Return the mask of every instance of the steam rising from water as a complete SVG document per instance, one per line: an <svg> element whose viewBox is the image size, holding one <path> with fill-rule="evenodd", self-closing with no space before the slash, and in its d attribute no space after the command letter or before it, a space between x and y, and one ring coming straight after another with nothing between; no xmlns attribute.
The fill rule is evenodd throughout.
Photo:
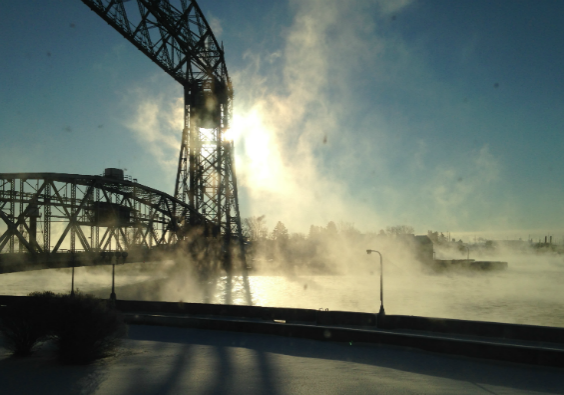
<svg viewBox="0 0 564 395"><path fill-rule="evenodd" d="M232 131L237 149L236 162L241 190L248 200L242 201L244 216L265 215L271 227L280 219L292 230L305 232L310 224L325 224L330 220L355 222L361 228L375 231L390 223L410 223L422 230L447 226L460 229L489 228L476 213L485 213L498 228L511 229L518 213L507 198L503 211L487 203L492 186L502 183L503 167L487 145L459 155L455 164L446 160L430 166L428 160L433 151L423 139L410 148L403 148L389 126L389 117L409 118L407 114L387 113L360 97L361 85L372 80L398 82L400 73L418 75L418 81L432 80L414 54L398 39L377 34L377 23L409 5L409 0L379 1L381 18L371 19L372 1L301 0L291 2L295 17L285 36L285 46L266 54L247 53L248 69L231 70L236 91L235 110ZM516 256L507 251L482 259L509 261L508 271L491 273L454 272L439 275L423 272L409 250L374 244L369 238L353 243L330 242L320 245L315 254L323 261L331 261L332 276L303 272L275 256L273 262L255 262L257 271L250 278L253 303L257 305L377 312L379 304L379 267L376 255L366 256L366 248L383 248L385 271L385 306L387 313L564 326L563 290L564 266L561 256L538 256L530 251ZM117 270L117 298L218 303L225 302L226 276L200 281L188 263L175 256L175 263L119 266ZM137 111L126 123L167 174L175 174L182 121L182 99L169 101L135 89L126 95ZM70 290L70 269L0 275L0 294L23 294L44 289L60 292ZM109 268L76 268L76 284L81 290L108 297L111 280ZM411 80L396 86L437 104L437 95L451 98L442 86L419 83L407 88ZM233 302L243 303L241 279L235 278ZM460 123L464 121L454 107L439 108ZM265 74L264 65L281 68L280 79ZM372 74L359 81L356 74L365 72L364 63L374 66ZM352 108L364 111L363 119L351 119ZM438 257L461 259L465 256L449 256L450 251L437 251ZM411 181L397 186L403 170ZM462 236L466 242L474 235L468 232ZM390 161L390 151L399 159Z"/></svg>
<svg viewBox="0 0 564 395"><path fill-rule="evenodd" d="M564 290L561 285L564 281L564 261L561 256L540 256L532 252L511 255L506 251L501 251L490 259L509 261L509 268L505 271L493 272L454 271L442 273L433 273L422 269L421 265L413 260L409 251L380 246L384 254L384 304L387 314L399 314L564 327ZM379 258L374 254L367 256L364 250L356 250L342 255L336 262L338 269L347 271L338 275L316 275L291 272L274 274L263 269L252 273L249 280L254 305L371 312L377 312L379 307ZM116 267L116 292L119 299L222 303L226 303L227 277L221 273L202 282L188 263L177 260L169 262L121 265ZM70 292L70 268L0 275L0 294L24 295L33 291ZM76 268L75 286L82 291L108 298L111 286L111 267L106 267ZM245 305L245 293L241 276L232 278L232 303Z"/></svg>
<svg viewBox="0 0 564 395"><path fill-rule="evenodd" d="M240 131L242 145L237 164L240 174L239 179L253 204L249 208L250 215L266 215L267 219L282 220L291 227L306 230L311 223L325 223L333 219L347 219L365 216L376 219L373 210L347 193L344 183L332 174L322 171L325 154L343 142L343 123L347 117L346 108L354 103L346 103L350 93L343 70L354 68L356 62L362 62L363 44L362 29L371 29L372 21L362 16L363 2L356 2L355 7L339 2L306 1L292 3L296 18L286 37L286 47L273 59L282 65L283 82L278 86L272 79L261 74L260 61L267 63L273 58L268 53L262 60L259 54L247 55L256 62L246 70L237 71L233 76L235 86L241 87L235 104L236 114L233 126ZM342 59L347 59L347 67L339 70L334 67L342 64ZM349 159L345 152L339 152L338 160ZM378 52L377 46L371 49Z"/></svg>
<svg viewBox="0 0 564 395"><path fill-rule="evenodd" d="M504 184L507 175L503 165L503 156L485 143L452 146L445 152L438 152L434 142L426 138L433 128L469 135L476 114L486 112L483 105L464 104L464 110L458 105L461 92L439 79L419 47L395 33L389 22L415 6L410 0L382 1L356 0L352 2L305 0L289 2L293 19L288 27L281 30L282 44L266 45L277 40L266 38L261 50L248 49L244 54L232 54L226 44L228 57L241 58L245 67L229 68L235 89L234 114L231 133L235 140L236 164L243 217L265 215L271 227L279 220L295 231L306 232L310 224L323 224L329 221L348 221L365 231L376 231L388 224L409 223L421 231L436 229L465 232L528 229L535 220L521 209L513 193ZM141 84L154 86L161 96L142 88L133 88L124 95L124 102L135 110L125 122L141 145L154 156L162 171L156 186L167 185L171 193L177 163L179 139L182 128L182 102L180 88L164 82L164 76ZM425 117L409 113L410 108L426 113ZM423 125L418 121L434 119L436 123ZM526 230L518 237L526 237Z"/></svg>

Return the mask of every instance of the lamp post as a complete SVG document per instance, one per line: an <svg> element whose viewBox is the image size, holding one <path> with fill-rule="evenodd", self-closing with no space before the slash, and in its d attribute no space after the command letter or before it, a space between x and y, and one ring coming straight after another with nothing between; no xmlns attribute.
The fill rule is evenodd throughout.
<svg viewBox="0 0 564 395"><path fill-rule="evenodd" d="M373 250L368 249L369 250L366 250L367 254L371 254L373 252L377 253L380 257L380 303L381 301L380 309L378 314L381 316L385 316L385 312L383 304L383 260L382 255L379 251Z"/></svg>
<svg viewBox="0 0 564 395"><path fill-rule="evenodd" d="M467 250L467 260L469 260L469 257L470 251L468 246L464 246Z"/></svg>
<svg viewBox="0 0 564 395"><path fill-rule="evenodd" d="M115 305L116 298L115 289L115 264L112 264L112 291L110 297L110 302Z"/></svg>
<svg viewBox="0 0 564 395"><path fill-rule="evenodd" d="M115 261L113 261L114 258L111 253L109 254L110 260L112 264L112 290L110 296L110 303L114 308L116 303L117 299L115 291L115 268L116 264L119 264L119 259L122 258L123 262L121 263L125 263L128 253L124 251L121 252L117 251L115 253Z"/></svg>
<svg viewBox="0 0 564 395"><path fill-rule="evenodd" d="M71 296L73 296L75 295L74 290L74 272L75 268L73 263L71 278Z"/></svg>
<svg viewBox="0 0 564 395"><path fill-rule="evenodd" d="M75 266L75 257L74 252L73 252L69 250L68 252L71 253L72 271L71 277L72 275L71 284L71 292L70 296L73 297L75 296L74 288L74 284Z"/></svg>

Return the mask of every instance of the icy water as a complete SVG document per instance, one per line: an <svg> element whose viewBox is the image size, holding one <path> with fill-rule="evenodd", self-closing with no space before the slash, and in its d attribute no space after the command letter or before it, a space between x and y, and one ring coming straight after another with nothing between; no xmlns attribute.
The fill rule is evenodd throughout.
<svg viewBox="0 0 564 395"><path fill-rule="evenodd" d="M502 259L509 261L509 269L501 272L426 274L398 264L386 266L384 277L384 305L387 314L400 314L564 327L564 260L560 257L542 257L529 256ZM379 308L379 270L354 275L327 276L249 275L249 284L254 305L277 307L290 307L368 312L377 312ZM194 302L225 303L227 278L223 277L209 283L205 289L194 281L193 276L175 271L159 270L148 271L134 265L116 267L116 291L118 298ZM23 295L36 291L69 292L71 283L70 268L0 275L0 294ZM111 272L109 267L95 268L76 268L75 273L75 287L82 291L105 297L109 296L111 284ZM231 292L232 302L236 304L245 304L245 288L242 278L238 277L232 280ZM154 263L154 269L163 268Z"/></svg>

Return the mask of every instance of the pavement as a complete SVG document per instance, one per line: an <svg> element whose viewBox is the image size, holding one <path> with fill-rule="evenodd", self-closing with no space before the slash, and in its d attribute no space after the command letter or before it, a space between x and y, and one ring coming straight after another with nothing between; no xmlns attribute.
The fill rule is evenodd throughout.
<svg viewBox="0 0 564 395"><path fill-rule="evenodd" d="M418 349L424 351L500 361L564 368L564 343L563 332L560 328L525 326L469 321L459 321L447 323L441 319L437 327L430 326L428 330L403 328L383 329L373 325L327 324L304 321L290 321L266 318L257 318L167 313L127 312L124 317L128 324L164 326L263 334L345 343L363 343L375 345L390 345ZM422 317L404 317L405 326L417 328L417 321L421 321ZM501 325L504 330L499 333L483 330ZM459 323L465 324L460 328L456 328ZM396 319L401 316L391 316ZM437 319L425 319L433 321Z"/></svg>
<svg viewBox="0 0 564 395"><path fill-rule="evenodd" d="M86 366L62 366L56 361L52 347L48 343L30 358L14 360L0 345L0 394L14 395L23 394L125 394L143 395L148 394L320 394L564 394L564 369L493 361L441 354L402 347L349 342L332 342L261 334L143 325L130 325L128 337L116 355Z"/></svg>

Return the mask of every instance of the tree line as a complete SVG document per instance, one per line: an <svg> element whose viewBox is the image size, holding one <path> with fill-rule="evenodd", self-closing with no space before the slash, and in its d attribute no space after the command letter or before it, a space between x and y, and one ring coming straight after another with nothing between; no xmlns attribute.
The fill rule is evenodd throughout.
<svg viewBox="0 0 564 395"><path fill-rule="evenodd" d="M246 240L246 248L247 262L253 269L291 271L300 270L311 273L335 273L340 272L351 258L363 253L369 244L378 239L387 238L392 238L406 234L413 234L413 227L405 225L392 226L378 232L361 233L353 223L343 221L339 222L329 221L326 226L310 225L308 233L290 232L283 222L278 221L270 232L267 226L264 216L255 216L243 219L243 235Z"/></svg>

